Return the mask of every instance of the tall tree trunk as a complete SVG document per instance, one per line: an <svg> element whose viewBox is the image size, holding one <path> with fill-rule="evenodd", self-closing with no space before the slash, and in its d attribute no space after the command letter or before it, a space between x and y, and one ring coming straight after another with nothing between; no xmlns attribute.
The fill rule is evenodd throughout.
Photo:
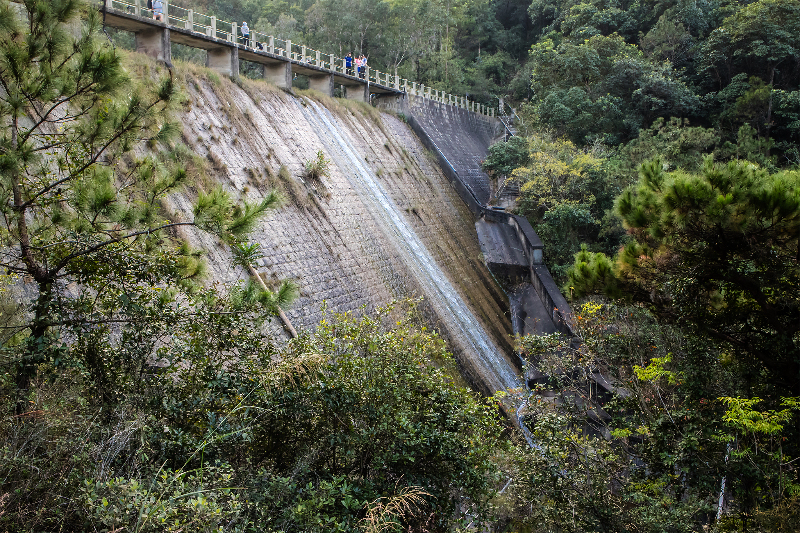
<svg viewBox="0 0 800 533"><path fill-rule="evenodd" d="M773 86L775 71L777 65L773 65L770 76L769 87L770 92L769 95L768 106L766 120L766 129L765 133L767 142L769 142L771 131L771 116L773 104ZM770 145L767 143L766 157L770 157Z"/></svg>
<svg viewBox="0 0 800 533"><path fill-rule="evenodd" d="M49 328L49 319L52 300L52 282L39 283L39 293L33 310L34 316L30 326L31 332L21 357L17 364L15 383L17 390L17 402L15 410L18 414L25 413L27 406L27 400L30 383L36 372L37 366L45 361L48 350L47 336Z"/></svg>
<svg viewBox="0 0 800 533"><path fill-rule="evenodd" d="M16 213L16 229L19 239L20 255L27 272L38 284L39 292L34 309L34 318L31 324L31 334L18 365L15 378L17 393L16 411L18 415L26 410L27 402L27 391L38 364L44 360L43 356L46 346L45 338L49 327L48 320L52 294L52 278L49 272L35 260L31 247L30 238L27 222L27 209L23 195L22 184L22 172L18 169L12 176L11 181L13 200L13 208ZM13 151L17 151L19 142L19 117L15 114L12 120L11 129L11 143Z"/></svg>

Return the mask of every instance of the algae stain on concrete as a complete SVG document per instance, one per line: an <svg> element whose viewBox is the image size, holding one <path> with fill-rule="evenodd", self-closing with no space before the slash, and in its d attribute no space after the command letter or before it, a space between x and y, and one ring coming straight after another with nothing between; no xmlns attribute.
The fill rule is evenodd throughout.
<svg viewBox="0 0 800 533"><path fill-rule="evenodd" d="M217 83L197 78L197 72L187 72L185 90L192 105L182 114L183 136L198 155L220 163L208 171L211 179L238 196L256 199L266 192L270 183L278 185L281 166L296 191L306 191L308 201L287 203L258 228L250 240L261 243L266 256L257 267L268 278L294 278L301 288L301 297L286 313L297 327L312 327L320 320L323 305L336 312L370 310L398 297L423 296L434 326L449 341L468 380L488 394L519 385L510 342L511 326L502 294L481 262L471 215L408 127L395 116L314 95L297 97L259 82L243 81L242 88L224 79ZM206 247L213 279L230 283L245 277L245 272L230 266L230 253L199 234L188 235L195 246ZM321 149L333 162L329 176L323 179L326 195L317 194L302 181L303 165ZM170 209L189 215L189 193L173 197Z"/></svg>

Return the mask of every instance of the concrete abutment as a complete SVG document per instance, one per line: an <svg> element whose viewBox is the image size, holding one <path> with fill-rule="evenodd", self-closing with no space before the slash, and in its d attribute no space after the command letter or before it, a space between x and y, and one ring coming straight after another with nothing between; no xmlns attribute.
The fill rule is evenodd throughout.
<svg viewBox="0 0 800 533"><path fill-rule="evenodd" d="M165 27L154 27L134 32L136 52L144 54L157 60L171 65L171 49L170 30Z"/></svg>
<svg viewBox="0 0 800 533"><path fill-rule="evenodd" d="M368 86L365 84L360 84L358 85L344 85L345 89L345 98L348 99L363 102L369 102Z"/></svg>
<svg viewBox="0 0 800 533"><path fill-rule="evenodd" d="M309 89L318 91L332 98L334 94L334 78L333 74L321 74L319 75L308 75L309 83Z"/></svg>
<svg viewBox="0 0 800 533"><path fill-rule="evenodd" d="M290 89L292 85L292 72L291 63L287 62L281 62L279 63L268 63L263 65L264 79L280 88L286 89Z"/></svg>
<svg viewBox="0 0 800 533"><path fill-rule="evenodd" d="M228 77L237 78L239 75L239 56L237 47L226 47L221 47L207 50L207 55L206 66Z"/></svg>

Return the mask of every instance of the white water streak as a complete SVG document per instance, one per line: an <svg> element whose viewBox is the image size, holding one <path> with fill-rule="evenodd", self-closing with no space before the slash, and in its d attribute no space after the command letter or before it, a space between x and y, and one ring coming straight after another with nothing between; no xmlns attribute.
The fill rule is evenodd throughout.
<svg viewBox="0 0 800 533"><path fill-rule="evenodd" d="M406 222L401 210L392 199L371 169L365 165L350 139L345 137L347 129L336 125L336 120L328 110L307 99L306 106L298 105L311 123L315 125L318 136L327 149L329 157L346 163L341 169L364 202L399 249L406 265L425 289L428 300L445 320L456 328L455 335L459 335L467 348L464 356L469 357L478 368L487 385L503 389L517 388L521 384L515 369L485 331L482 324L471 311L410 225ZM348 168L353 172L346 172Z"/></svg>

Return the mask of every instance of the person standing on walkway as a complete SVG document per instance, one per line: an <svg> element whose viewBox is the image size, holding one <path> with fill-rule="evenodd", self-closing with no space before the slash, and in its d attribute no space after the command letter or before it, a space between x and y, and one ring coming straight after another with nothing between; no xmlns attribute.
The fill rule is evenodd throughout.
<svg viewBox="0 0 800 533"><path fill-rule="evenodd" d="M241 34L240 39L240 43L245 46L249 46L249 35L250 31L246 21L243 21L240 30Z"/></svg>
<svg viewBox="0 0 800 533"><path fill-rule="evenodd" d="M163 4L162 0L152 0L153 19L160 21L163 21Z"/></svg>
<svg viewBox="0 0 800 533"><path fill-rule="evenodd" d="M361 56L355 58L355 62L357 70L357 75L358 77L362 77L362 61Z"/></svg>
<svg viewBox="0 0 800 533"><path fill-rule="evenodd" d="M366 75L367 71L367 58L362 53L361 58L361 76L363 79Z"/></svg>
<svg viewBox="0 0 800 533"><path fill-rule="evenodd" d="M353 69L352 71L353 63L353 59L352 55L349 51L345 58L346 75L347 74L352 76L353 74Z"/></svg>

